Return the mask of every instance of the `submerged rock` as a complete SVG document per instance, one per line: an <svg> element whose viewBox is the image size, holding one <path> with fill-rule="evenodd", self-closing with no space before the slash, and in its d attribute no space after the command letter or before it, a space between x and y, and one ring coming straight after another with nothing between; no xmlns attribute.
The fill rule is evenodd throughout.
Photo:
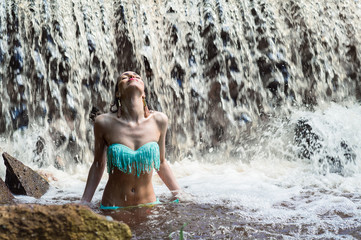
<svg viewBox="0 0 361 240"><path fill-rule="evenodd" d="M6 185L4 181L0 178L0 204L9 204L14 203L13 201L14 197Z"/></svg>
<svg viewBox="0 0 361 240"><path fill-rule="evenodd" d="M80 205L18 205L0 206L0 239L8 240L13 239L131 239L131 232L129 228L126 224L114 221L109 221L104 217L94 213L88 207Z"/></svg>
<svg viewBox="0 0 361 240"><path fill-rule="evenodd" d="M5 182L9 189L13 194L32 196L32 197L39 198L46 193L49 188L49 183L42 177L37 173L16 159L5 152L3 154L4 162L6 166L6 173Z"/></svg>

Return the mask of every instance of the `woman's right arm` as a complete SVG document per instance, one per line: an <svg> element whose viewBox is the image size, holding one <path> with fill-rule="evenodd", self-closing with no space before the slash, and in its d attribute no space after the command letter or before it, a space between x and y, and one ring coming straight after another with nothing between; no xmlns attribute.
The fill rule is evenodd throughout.
<svg viewBox="0 0 361 240"><path fill-rule="evenodd" d="M80 203L89 203L92 199L96 189L103 175L106 164L106 145L103 137L104 127L104 116L100 115L101 116L96 117L94 124L94 134L95 138L94 155L94 160L89 171L86 186Z"/></svg>

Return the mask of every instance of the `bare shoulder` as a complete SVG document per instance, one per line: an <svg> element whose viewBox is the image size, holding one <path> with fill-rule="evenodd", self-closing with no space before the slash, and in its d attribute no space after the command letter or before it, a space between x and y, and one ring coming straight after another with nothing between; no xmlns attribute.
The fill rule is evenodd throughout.
<svg viewBox="0 0 361 240"><path fill-rule="evenodd" d="M167 127L168 121L168 117L164 113L156 111L153 111L152 114L158 126L161 128Z"/></svg>
<svg viewBox="0 0 361 240"><path fill-rule="evenodd" d="M94 126L99 127L103 127L110 123L111 122L113 117L109 113L105 113L105 114L98 115L95 119L94 124Z"/></svg>

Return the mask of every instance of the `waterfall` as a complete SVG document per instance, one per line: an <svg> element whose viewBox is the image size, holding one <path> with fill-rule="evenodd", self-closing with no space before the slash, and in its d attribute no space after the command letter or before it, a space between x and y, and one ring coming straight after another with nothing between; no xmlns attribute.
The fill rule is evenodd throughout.
<svg viewBox="0 0 361 240"><path fill-rule="evenodd" d="M65 169L79 163L91 161L93 145L92 123L88 118L94 106L104 112L108 111L113 98L114 86L117 76L128 69L139 72L146 84L147 101L154 110L165 112L170 119L167 140L168 154L173 160L212 149L231 149L238 144L254 129L274 115L287 116L293 108L303 105L311 107L325 101L340 101L350 97L359 100L361 96L360 49L361 4L356 0L341 1L337 0L318 1L215 0L125 1L83 0L5 0L0 3L0 146L4 151L17 152L29 161L39 165L51 165Z"/></svg>

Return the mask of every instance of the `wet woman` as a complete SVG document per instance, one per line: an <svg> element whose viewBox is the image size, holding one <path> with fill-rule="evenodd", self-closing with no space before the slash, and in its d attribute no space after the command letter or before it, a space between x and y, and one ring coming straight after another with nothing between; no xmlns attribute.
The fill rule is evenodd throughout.
<svg viewBox="0 0 361 240"><path fill-rule="evenodd" d="M156 170L160 177L175 197L179 193L180 188L165 158L165 139L167 128L168 119L166 115L160 112L148 110L145 99L144 83L139 75L131 71L126 71L118 79L115 90L115 100L110 113L100 115L96 117L94 125L95 146L94 161L90 169L86 185L82 199L82 203L88 203L90 202L101 179L106 165L109 174L109 178L104 191L101 203L101 209L116 209L133 206L142 206L158 204L159 202L155 195L152 183L153 170Z"/></svg>

